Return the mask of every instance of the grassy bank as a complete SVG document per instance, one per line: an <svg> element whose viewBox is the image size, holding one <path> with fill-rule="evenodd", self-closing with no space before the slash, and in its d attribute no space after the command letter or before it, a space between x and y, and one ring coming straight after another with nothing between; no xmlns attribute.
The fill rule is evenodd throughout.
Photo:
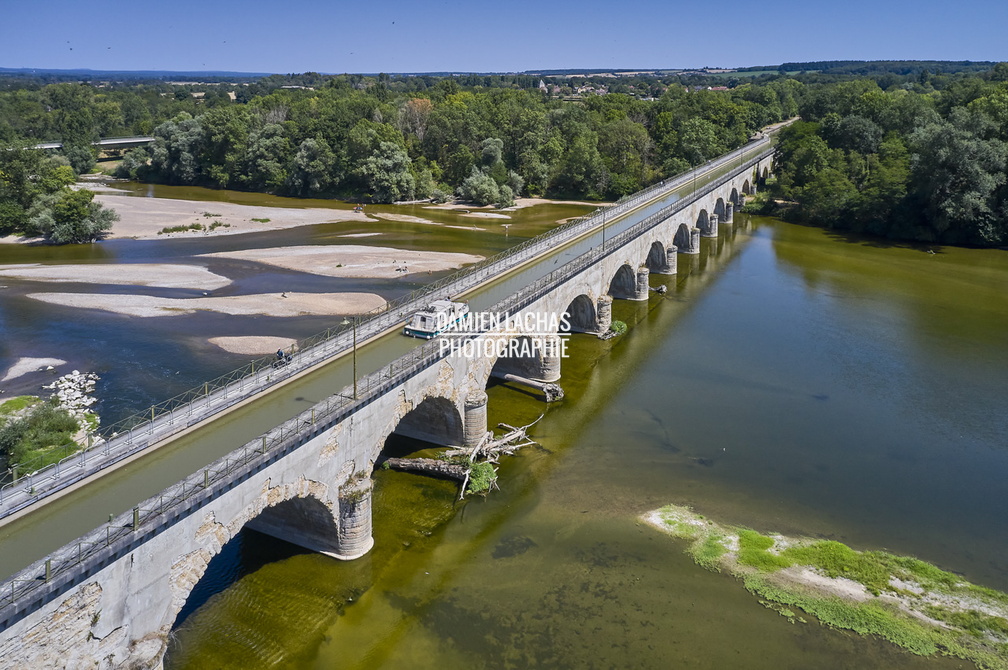
<svg viewBox="0 0 1008 670"><path fill-rule="evenodd" d="M97 417L89 411L79 420L69 411L52 402L42 400L34 396L19 396L0 403L0 451L9 467L22 474L45 467L81 449L82 434L97 428Z"/></svg>
<svg viewBox="0 0 1008 670"><path fill-rule="evenodd" d="M753 530L722 525L681 506L670 505L645 515L644 520L672 535L690 542L687 551L698 564L710 570L728 572L741 580L745 588L760 598L760 602L793 622L808 623L802 614L813 617L825 625L883 638L915 654L926 656L941 654L969 660L984 669L1008 669L1008 594L975 585L918 559L876 551L857 551L839 542L761 534Z"/></svg>

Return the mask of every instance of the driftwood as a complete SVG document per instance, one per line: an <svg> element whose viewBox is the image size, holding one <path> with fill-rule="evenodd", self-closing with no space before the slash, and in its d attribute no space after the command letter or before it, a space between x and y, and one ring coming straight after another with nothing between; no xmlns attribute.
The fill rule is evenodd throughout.
<svg viewBox="0 0 1008 670"><path fill-rule="evenodd" d="M446 458L465 456L472 462L479 456L485 457L489 460L495 461L497 455L502 453L510 455L522 447L536 443L527 437L527 429L543 418L541 414L536 420L524 426L514 427L504 423L499 424L498 427L508 429L509 432L498 438L492 438L492 433L488 433L475 449L459 449L449 450L444 453Z"/></svg>
<svg viewBox="0 0 1008 670"><path fill-rule="evenodd" d="M416 472L438 477L453 479L461 482L460 500L464 495L469 479L472 466L480 456L490 463L496 463L500 454L512 454L520 448L536 443L527 437L527 429L542 419L542 415L534 421L518 428L502 423L497 426L509 431L497 439L489 430L475 447L449 450L442 455L445 460L425 458L389 458L382 464L394 470ZM468 460L468 464L450 463L449 459L464 457Z"/></svg>
<svg viewBox="0 0 1008 670"><path fill-rule="evenodd" d="M517 375L492 371L491 376L510 383L515 383L525 385L543 392L547 403L558 401L564 398L564 391L558 383L541 382Z"/></svg>

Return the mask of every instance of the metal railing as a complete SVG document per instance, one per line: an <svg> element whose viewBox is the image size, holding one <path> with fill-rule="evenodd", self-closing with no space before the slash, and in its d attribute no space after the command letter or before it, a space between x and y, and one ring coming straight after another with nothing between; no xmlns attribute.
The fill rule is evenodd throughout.
<svg viewBox="0 0 1008 670"><path fill-rule="evenodd" d="M205 505L222 492L243 481L367 405L414 375L450 354L443 352L437 340L431 340L385 366L357 380L355 397L353 387L348 387L214 462L138 505L131 511L110 519L108 523L31 565L0 585L0 626L5 627L75 585L101 567L128 553L187 514ZM738 170L707 184L693 195L679 200L617 234L603 245L596 246L489 308L498 313L516 313L600 260L698 200L766 157L769 151L741 164Z"/></svg>
<svg viewBox="0 0 1008 670"><path fill-rule="evenodd" d="M0 487L0 519L27 508L41 499L141 451L153 444L191 427L295 375L348 351L353 345L353 328L360 343L397 325L433 300L459 295L534 258L632 210L664 193L687 184L696 171L714 169L735 161L770 140L762 138L682 175L655 184L590 215L572 220L495 255L481 260L371 311L338 328L331 328L298 343L293 359L289 364L278 366L272 356L259 358L240 368L152 406L144 411L103 427L96 440L89 438L89 446L67 455L56 462L38 460L18 466L23 474Z"/></svg>

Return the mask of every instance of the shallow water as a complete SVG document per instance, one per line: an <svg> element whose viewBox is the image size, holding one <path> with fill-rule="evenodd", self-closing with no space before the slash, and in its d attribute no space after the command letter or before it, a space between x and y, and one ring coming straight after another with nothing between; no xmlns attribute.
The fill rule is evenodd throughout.
<svg viewBox="0 0 1008 670"><path fill-rule="evenodd" d="M550 408L518 389L500 385L489 389L491 422L524 423L547 411L533 433L541 444L501 463L501 492L457 503L454 485L401 473L375 472L375 549L361 560L342 564L253 533L242 533L226 557L216 559L192 604L207 598L176 630L168 661L170 668L227 667L353 668L590 667L916 668L970 667L954 660L917 658L882 642L788 620L763 607L731 577L702 570L683 554L684 545L638 522L638 515L668 502L687 504L726 523L841 540L855 546L916 555L981 584L1008 590L1008 413L1008 257L1005 252L888 246L761 218L746 226L739 216L734 230L704 244L700 258L681 256L678 277L651 276L673 290L644 304L616 301L613 314L632 325L629 334L607 342L575 335L562 371L567 400ZM399 443L388 446L400 452L425 446Z"/></svg>

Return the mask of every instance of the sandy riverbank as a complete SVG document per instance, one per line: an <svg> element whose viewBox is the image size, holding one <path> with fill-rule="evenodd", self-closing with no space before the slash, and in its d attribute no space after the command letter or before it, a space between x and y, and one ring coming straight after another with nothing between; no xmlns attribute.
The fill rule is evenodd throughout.
<svg viewBox="0 0 1008 670"><path fill-rule="evenodd" d="M202 235L220 235L270 231L308 225L344 221L365 222L371 220L364 213L338 209L255 206L218 202L209 202L126 196L100 192L95 197L96 201L115 210L121 218L114 225L109 238L158 239L169 237L192 237ZM157 235L164 228L200 224L207 228L216 221L222 224L212 230L178 232ZM206 217L203 213L216 214L220 216Z"/></svg>
<svg viewBox="0 0 1008 670"><path fill-rule="evenodd" d="M155 317L184 315L202 311L214 312L239 316L260 315L275 317L294 317L298 316L362 314L381 308L385 305L385 299L378 295L369 293L276 293L235 296L176 299L141 295L119 295L76 293L30 293L27 297L48 303L85 309L96 309L136 317Z"/></svg>
<svg viewBox="0 0 1008 670"><path fill-rule="evenodd" d="M325 276L345 278L391 278L406 274L435 272L457 268L481 260L482 256L461 253L405 250L396 248L355 245L336 245L332 246L303 246L254 249L206 254L206 257L241 259Z"/></svg>
<svg viewBox="0 0 1008 670"><path fill-rule="evenodd" d="M209 342L230 353L249 355L263 355L272 354L279 350L290 351L296 340L289 338L270 336L223 336L210 338Z"/></svg>
<svg viewBox="0 0 1008 670"><path fill-rule="evenodd" d="M480 206L469 203L452 202L448 203L425 205L425 209L460 210L477 215L512 211L542 204L565 205L581 205L593 207L601 207L614 204L610 202L594 202L574 200L556 200L541 198L526 197L515 199L515 204L507 208L499 209L492 205Z"/></svg>
<svg viewBox="0 0 1008 670"><path fill-rule="evenodd" d="M114 225L107 239L159 239L263 232L316 224L346 221L375 222L379 219L437 225L453 226L410 215L390 213L368 214L347 209L280 207L244 205L221 202L210 202L120 195L114 188L85 184L85 187L96 191L95 201L115 210L121 218ZM570 200L551 200L540 198L518 198L513 206L500 211L492 206L480 207L470 204L450 203L424 206L428 209L463 211L465 217L481 219L510 219L508 212L543 204L570 204L600 207L612 204ZM0 237L0 244L22 244L43 242L42 238L30 238L11 235ZM193 225L200 224L204 229L159 234L163 229ZM212 230L208 229L214 223L219 224Z"/></svg>
<svg viewBox="0 0 1008 670"><path fill-rule="evenodd" d="M43 282L63 282L121 285L130 285L167 288L180 288L214 290L229 285L232 280L211 272L202 266L178 264L88 264L54 265L28 264L3 266L0 270L1 277Z"/></svg>
<svg viewBox="0 0 1008 670"><path fill-rule="evenodd" d="M7 371L0 381L0 383L6 382L12 380L30 373L45 369L51 366L56 367L61 365L65 365L67 361L56 358L40 358L22 357L12 366Z"/></svg>

